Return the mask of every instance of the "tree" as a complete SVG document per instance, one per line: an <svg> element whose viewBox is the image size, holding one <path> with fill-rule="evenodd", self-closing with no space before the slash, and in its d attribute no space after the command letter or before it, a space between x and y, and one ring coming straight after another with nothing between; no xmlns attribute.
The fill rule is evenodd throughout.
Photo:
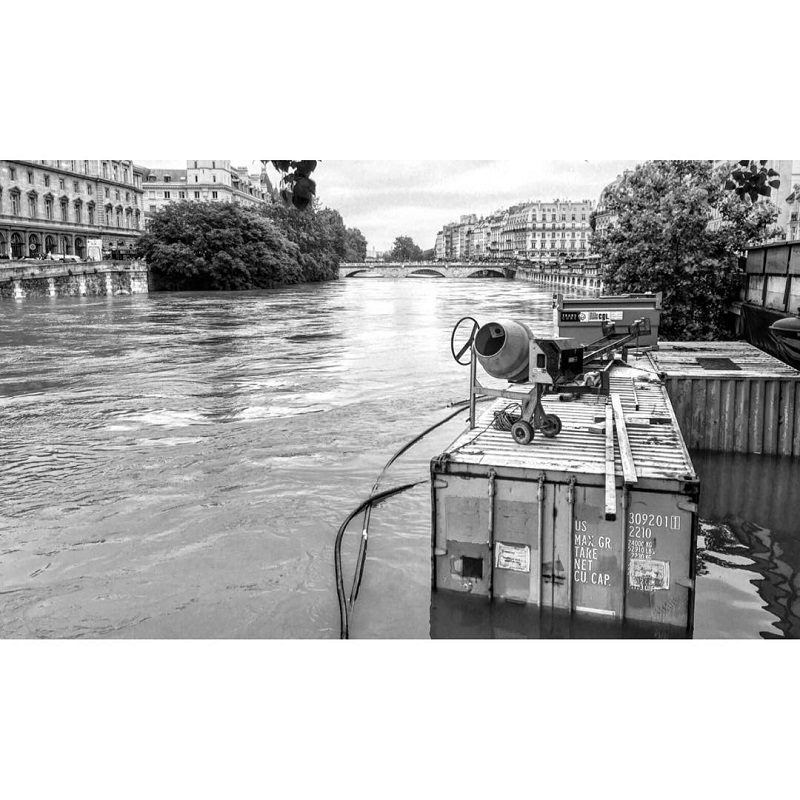
<svg viewBox="0 0 800 800"><path fill-rule="evenodd" d="M423 251L422 256L422 261L433 261L435 258L435 247L427 250Z"/></svg>
<svg viewBox="0 0 800 800"><path fill-rule="evenodd" d="M151 216L148 230L138 239L138 253L147 260L156 287L161 290L226 290L268 288L280 283L294 283L302 281L304 276L299 261L300 251L277 226L258 212L229 203L201 203L183 202L168 205Z"/></svg>
<svg viewBox="0 0 800 800"><path fill-rule="evenodd" d="M422 260L422 251L420 247L414 243L412 238L407 236L398 236L395 240L392 250L386 253L384 257L385 261L398 261L402 262L409 261L418 261Z"/></svg>
<svg viewBox="0 0 800 800"><path fill-rule="evenodd" d="M346 230L341 216L338 211L330 209L320 209L317 202L303 214L295 212L291 207L278 204L268 206L260 212L278 226L296 247L302 276L301 280L308 281L332 280L338 276L338 267L346 252Z"/></svg>
<svg viewBox="0 0 800 800"><path fill-rule="evenodd" d="M348 228L346 231L346 238L345 243L346 247L345 254L345 260L351 262L362 262L366 260L367 246L367 241L359 229L355 228Z"/></svg>
<svg viewBox="0 0 800 800"><path fill-rule="evenodd" d="M660 331L665 338L680 340L725 338L728 334L725 323L726 311L740 284L739 255L747 244L763 240L777 218L777 209L768 201L752 204L725 188L726 178L731 174L732 164L725 163L715 167L712 161L651 161L641 165L604 193L605 209L615 222L603 230L594 232L592 246L601 259L606 290L612 293L663 292L663 308Z"/></svg>

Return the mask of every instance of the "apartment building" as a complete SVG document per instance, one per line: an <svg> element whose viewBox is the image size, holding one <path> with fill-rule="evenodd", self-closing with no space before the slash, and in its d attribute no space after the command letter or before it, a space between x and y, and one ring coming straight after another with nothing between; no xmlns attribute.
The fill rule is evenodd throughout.
<svg viewBox="0 0 800 800"><path fill-rule="evenodd" d="M0 258L45 257L49 255L74 255L86 258L88 240L100 240L104 251L119 255L131 252L143 227L142 187L144 170L129 160L6 160L0 161Z"/></svg>
<svg viewBox="0 0 800 800"><path fill-rule="evenodd" d="M262 206L270 201L269 191L260 183L260 174L249 173L247 167L234 167L229 160L187 160L185 169L148 169L144 187L145 214L146 218L171 203L184 201L195 202L231 202L250 207Z"/></svg>

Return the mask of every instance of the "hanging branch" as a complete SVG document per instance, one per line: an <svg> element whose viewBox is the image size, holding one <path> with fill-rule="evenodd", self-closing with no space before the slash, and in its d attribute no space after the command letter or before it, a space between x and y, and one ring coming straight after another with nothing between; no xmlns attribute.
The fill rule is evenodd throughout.
<svg viewBox="0 0 800 800"><path fill-rule="evenodd" d="M264 169L270 162L281 176L279 193L284 203L292 205L300 210L304 210L310 206L316 193L316 184L310 177L316 168L318 162L314 160L302 160L298 161L282 160L261 160Z"/></svg>
<svg viewBox="0 0 800 800"><path fill-rule="evenodd" d="M754 203L761 197L770 197L773 188L777 190L780 186L779 174L775 169L766 169L767 160L753 161L742 159L726 181L724 189L734 191L743 201Z"/></svg>

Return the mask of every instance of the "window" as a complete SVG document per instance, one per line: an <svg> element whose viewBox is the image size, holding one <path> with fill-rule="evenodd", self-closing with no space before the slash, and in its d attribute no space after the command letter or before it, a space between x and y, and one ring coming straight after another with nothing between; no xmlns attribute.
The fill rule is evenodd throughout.
<svg viewBox="0 0 800 800"><path fill-rule="evenodd" d="M27 180L28 184L32 184L33 182L34 177L33 172L29 170L27 173Z"/></svg>
<svg viewBox="0 0 800 800"><path fill-rule="evenodd" d="M186 197L186 192L184 191L179 191L179 199L185 199Z"/></svg>
<svg viewBox="0 0 800 800"><path fill-rule="evenodd" d="M194 193L194 197L195 199L199 199L200 197L200 193L199 191L195 191Z"/></svg>
<svg viewBox="0 0 800 800"><path fill-rule="evenodd" d="M131 193L127 192L125 194L125 200L126 202L130 202L130 194Z"/></svg>
<svg viewBox="0 0 800 800"><path fill-rule="evenodd" d="M50 177L49 175L45 175L44 178L44 183L45 187L49 187L50 185Z"/></svg>
<svg viewBox="0 0 800 800"><path fill-rule="evenodd" d="M197 184L198 180L198 176L196 175L195 175L195 181Z"/></svg>
<svg viewBox="0 0 800 800"><path fill-rule="evenodd" d="M112 207L109 205L104 208L105 224L110 227L112 223Z"/></svg>
<svg viewBox="0 0 800 800"><path fill-rule="evenodd" d="M115 163L113 166L113 178L116 182L118 179L118 167Z"/></svg>
<svg viewBox="0 0 800 800"><path fill-rule="evenodd" d="M218 192L216 191L212 191L212 199L217 199L218 197Z"/></svg>
<svg viewBox="0 0 800 800"><path fill-rule="evenodd" d="M216 168L215 165L216 162L214 161L212 161L212 168L214 169Z"/></svg>
<svg viewBox="0 0 800 800"><path fill-rule="evenodd" d="M163 179L165 183L169 183L171 180L171 176L167 175L165 175Z"/></svg>
<svg viewBox="0 0 800 800"><path fill-rule="evenodd" d="M129 169L125 168L123 174L123 181L124 183L128 183L128 170Z"/></svg>
<svg viewBox="0 0 800 800"><path fill-rule="evenodd" d="M116 225L118 228L122 228L122 210L121 208L117 208L116 213Z"/></svg>
<svg viewBox="0 0 800 800"><path fill-rule="evenodd" d="M37 215L37 197L35 193L28 194L28 216L34 219Z"/></svg>
<svg viewBox="0 0 800 800"><path fill-rule="evenodd" d="M80 223L82 222L82 205L80 201L74 202L75 222Z"/></svg>
<svg viewBox="0 0 800 800"><path fill-rule="evenodd" d="M156 192L151 190L150 192L149 190L149 199L155 199L156 195Z"/></svg>
<svg viewBox="0 0 800 800"><path fill-rule="evenodd" d="M61 219L64 223L68 221L68 204L65 198L60 204L61 210Z"/></svg>
<svg viewBox="0 0 800 800"><path fill-rule="evenodd" d="M104 178L108 178L108 165L106 161L102 162L102 173Z"/></svg>
<svg viewBox="0 0 800 800"><path fill-rule="evenodd" d="M214 175L212 176L213 182L215 182L217 181L216 175Z"/></svg>
<svg viewBox="0 0 800 800"><path fill-rule="evenodd" d="M88 174L89 172L89 164L88 160L84 160L83 165L84 163L83 170L84 174Z"/></svg>
<svg viewBox="0 0 800 800"><path fill-rule="evenodd" d="M115 198L116 200L120 200L120 192L119 190L115 190Z"/></svg>
<svg viewBox="0 0 800 800"><path fill-rule="evenodd" d="M148 207L149 213L155 213L156 211L156 206L154 205L149 205Z"/></svg>
<svg viewBox="0 0 800 800"><path fill-rule="evenodd" d="M94 214L95 210L95 206L90 203L87 208L88 212L88 222L91 226L95 224L95 218Z"/></svg>
<svg viewBox="0 0 800 800"><path fill-rule="evenodd" d="M87 193L90 195L94 194L93 193L93 189L92 184L88 183L87 184Z"/></svg>
<svg viewBox="0 0 800 800"><path fill-rule="evenodd" d="M164 191L164 198L167 199L171 199L171 192L169 191Z"/></svg>
<svg viewBox="0 0 800 800"><path fill-rule="evenodd" d="M10 179L13 181L17 180L16 179L16 169L14 168L10 168Z"/></svg>
<svg viewBox="0 0 800 800"><path fill-rule="evenodd" d="M110 197L110 191L108 187L105 187L104 192L105 199Z"/></svg>
<svg viewBox="0 0 800 800"><path fill-rule="evenodd" d="M75 193L79 192L79 185L78 181L73 181L73 189Z"/></svg>
<svg viewBox="0 0 800 800"><path fill-rule="evenodd" d="M63 178L59 178L59 189L63 191L65 188L65 182Z"/></svg>
<svg viewBox="0 0 800 800"><path fill-rule="evenodd" d="M47 196L49 197L45 197L45 215L46 219L51 220L53 219L53 200L52 196Z"/></svg>

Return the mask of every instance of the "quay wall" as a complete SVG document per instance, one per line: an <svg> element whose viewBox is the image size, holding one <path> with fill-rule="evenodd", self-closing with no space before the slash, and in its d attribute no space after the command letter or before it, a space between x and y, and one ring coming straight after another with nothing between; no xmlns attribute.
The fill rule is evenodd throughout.
<svg viewBox="0 0 800 800"><path fill-rule="evenodd" d="M8 261L0 263L0 301L50 297L57 298L91 296L114 296L149 293L149 271L143 261L66 262L62 263Z"/></svg>
<svg viewBox="0 0 800 800"><path fill-rule="evenodd" d="M516 272L516 279L520 281L540 283L562 288L578 288L592 290L603 291L603 283L599 274L587 274L582 271L568 271L546 270L527 267L519 267Z"/></svg>

